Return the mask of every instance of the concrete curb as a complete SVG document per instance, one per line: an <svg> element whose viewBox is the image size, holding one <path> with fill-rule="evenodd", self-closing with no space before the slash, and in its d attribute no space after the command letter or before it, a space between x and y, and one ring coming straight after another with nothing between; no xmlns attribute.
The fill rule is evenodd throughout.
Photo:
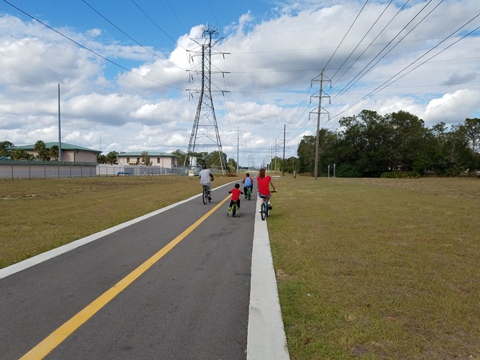
<svg viewBox="0 0 480 360"><path fill-rule="evenodd" d="M290 359L288 351L278 295L278 291L271 252L267 224L267 220L262 222L259 212L256 210L253 246L252 254L251 285L248 328L247 345L247 360L285 360ZM256 209L260 207L260 198L257 199Z"/></svg>

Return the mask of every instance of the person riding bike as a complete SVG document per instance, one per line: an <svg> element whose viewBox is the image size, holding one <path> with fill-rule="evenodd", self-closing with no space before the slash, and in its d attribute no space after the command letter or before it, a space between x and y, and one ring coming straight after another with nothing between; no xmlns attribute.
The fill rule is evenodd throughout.
<svg viewBox="0 0 480 360"><path fill-rule="evenodd" d="M236 183L233 189L228 192L231 194L232 194L230 204L228 209L229 213L232 209L233 204L236 203L239 211L240 209L240 195L244 193L240 190L240 184Z"/></svg>
<svg viewBox="0 0 480 360"><path fill-rule="evenodd" d="M265 200L269 202L269 206L271 209L271 204L269 201L271 197L270 188L270 184L272 187L274 192L277 192L276 188L271 180L271 176L265 175L265 168L263 168L259 170L259 175L257 176L258 192L259 196L262 200L262 206Z"/></svg>
<svg viewBox="0 0 480 360"><path fill-rule="evenodd" d="M202 169L199 173L200 183L203 186L207 186L208 190L208 200L211 201L211 181L214 181L214 177L210 170L211 169L208 169L206 164L202 164Z"/></svg>
<svg viewBox="0 0 480 360"><path fill-rule="evenodd" d="M249 173L246 173L246 175L244 179L243 178L242 183L244 183L244 189L245 199L247 199L247 189L249 188L251 194L253 191L253 179L251 178Z"/></svg>

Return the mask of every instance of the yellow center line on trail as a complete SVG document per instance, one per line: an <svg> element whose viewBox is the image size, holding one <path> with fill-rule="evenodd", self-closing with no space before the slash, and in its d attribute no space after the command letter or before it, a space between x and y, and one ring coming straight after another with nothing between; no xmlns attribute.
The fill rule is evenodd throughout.
<svg viewBox="0 0 480 360"><path fill-rule="evenodd" d="M42 359L58 346L68 337L102 308L131 284L164 256L186 237L202 223L231 197L228 196L214 207L168 244L108 290L57 329L22 357L19 360Z"/></svg>

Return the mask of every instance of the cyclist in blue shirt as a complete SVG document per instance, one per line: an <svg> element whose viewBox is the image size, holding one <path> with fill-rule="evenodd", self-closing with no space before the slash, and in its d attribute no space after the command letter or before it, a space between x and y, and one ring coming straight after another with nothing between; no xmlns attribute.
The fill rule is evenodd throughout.
<svg viewBox="0 0 480 360"><path fill-rule="evenodd" d="M253 193L253 179L251 178L249 173L246 173L246 175L242 182L244 184L244 188L245 200L247 197L247 188L250 188L250 192Z"/></svg>

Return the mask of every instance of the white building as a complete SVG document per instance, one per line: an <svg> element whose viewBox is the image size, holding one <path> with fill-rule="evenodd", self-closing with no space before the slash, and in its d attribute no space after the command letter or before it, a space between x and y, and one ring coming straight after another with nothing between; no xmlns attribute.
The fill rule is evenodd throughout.
<svg viewBox="0 0 480 360"><path fill-rule="evenodd" d="M62 142L61 145L61 160L65 162L80 162L97 163L97 157L101 152L101 151ZM13 147L9 150L23 150L28 153L37 156L37 151L35 151L35 144L30 144L32 145L16 146ZM45 145L46 150L50 150L51 146L59 146L59 142L46 142Z"/></svg>
<svg viewBox="0 0 480 360"><path fill-rule="evenodd" d="M177 167L177 156L169 153L161 152L145 152L147 154L147 158L150 160L151 166L156 166L164 168L172 168ZM144 163L143 157L144 152L125 152L117 154L117 159L118 165L124 165L122 166L131 165L149 165Z"/></svg>

